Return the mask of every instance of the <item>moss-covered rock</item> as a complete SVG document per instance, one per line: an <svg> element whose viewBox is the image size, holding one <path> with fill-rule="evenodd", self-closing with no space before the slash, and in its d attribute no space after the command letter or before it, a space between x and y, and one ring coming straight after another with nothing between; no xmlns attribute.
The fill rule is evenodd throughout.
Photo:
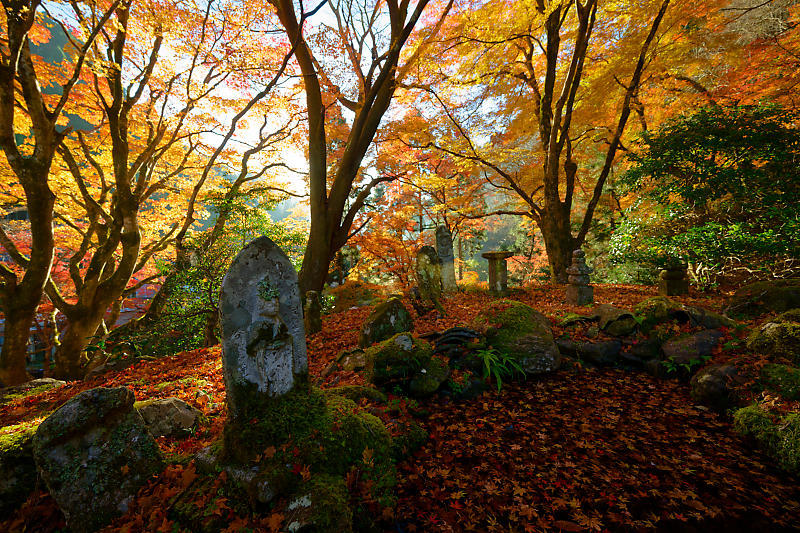
<svg viewBox="0 0 800 533"><path fill-rule="evenodd" d="M398 333L409 332L413 330L413 320L410 314L403 304L400 298L396 297L391 297L376 307L369 316L362 328L359 337L359 346L365 348L381 341L388 339Z"/></svg>
<svg viewBox="0 0 800 533"><path fill-rule="evenodd" d="M423 340L413 337L409 334L400 333L366 350L366 358L367 364L366 377L378 386L387 387L395 385L405 386L410 379L430 361L433 351L429 343Z"/></svg>
<svg viewBox="0 0 800 533"><path fill-rule="evenodd" d="M153 436L157 437L164 436L187 436L209 422L202 412L178 398L171 397L163 399L153 399L135 403L134 407L139 411Z"/></svg>
<svg viewBox="0 0 800 533"><path fill-rule="evenodd" d="M0 431L0 515L7 515L23 503L36 486L38 476L33 455L33 438L39 423L24 422L11 426L3 427Z"/></svg>
<svg viewBox="0 0 800 533"><path fill-rule="evenodd" d="M408 386L409 393L412 397L423 398L430 396L436 392L439 388L447 379L450 373L448 363L438 358L431 358L429 362L413 377Z"/></svg>
<svg viewBox="0 0 800 533"><path fill-rule="evenodd" d="M717 329L721 327L733 327L737 323L729 318L706 309L694 306L688 306L664 296L659 296L644 300L635 306L634 313L642 331L647 333L659 324L668 322L691 323L691 325L708 329Z"/></svg>
<svg viewBox="0 0 800 533"><path fill-rule="evenodd" d="M97 530L109 523L113 518L125 513L128 505L142 485L164 467L161 454L153 438L147 430L141 416L133 409L134 395L130 389L122 387L113 389L97 388L79 393L59 408L39 425L34 438L33 449L37 467L51 494L63 512L70 529L77 532Z"/></svg>
<svg viewBox="0 0 800 533"><path fill-rule="evenodd" d="M486 336L487 344L517 361L526 374L533 375L554 371L560 366L561 358L558 348L555 343L549 321L544 315L529 306L519 302L508 300L499 300L492 303L478 314L473 323L473 327Z"/></svg>
<svg viewBox="0 0 800 533"><path fill-rule="evenodd" d="M767 364L762 369L760 375L760 385L765 389L778 393L784 398L790 400L800 400L800 369L786 365L780 364Z"/></svg>
<svg viewBox="0 0 800 533"><path fill-rule="evenodd" d="M352 469L358 469L360 479L369 482L370 496L376 500L392 500L392 489L396 483L396 470L394 465L392 439L381 420L362 409L353 401L330 390L325 391L305 386L295 388L285 395L261 403L262 412L252 412L252 418L242 423L230 422L225 429L221 464L255 508L281 495L292 499L303 498L308 488L303 472L315 479L325 479L338 486ZM312 531L346 531L350 529L327 529L327 520L315 515L306 515ZM367 388L343 387L340 391L354 398L364 397ZM345 497L344 508L337 510L336 521L353 519ZM329 508L323 515L333 516Z"/></svg>
<svg viewBox="0 0 800 533"><path fill-rule="evenodd" d="M20 385L6 388L0 388L0 405L2 405L18 399L39 394L48 390L59 387L64 386L66 382L50 378L42 378L29 381Z"/></svg>
<svg viewBox="0 0 800 533"><path fill-rule="evenodd" d="M608 334L614 336L624 336L629 335L635 331L638 326L633 314L625 310L617 308L608 304L602 304L595 307L594 312L594 316L598 321L599 328Z"/></svg>
<svg viewBox="0 0 800 533"><path fill-rule="evenodd" d="M289 532L306 531L313 533L335 532L348 533L353 531L353 514L348 504L348 493L344 478L326 475L318 475L313 477L299 487L297 496L288 503L284 529Z"/></svg>
<svg viewBox="0 0 800 533"><path fill-rule="evenodd" d="M385 393L371 386L345 385L324 390L326 394L333 394L344 397L354 402L357 402L363 398L380 403L384 403L387 401L387 397Z"/></svg>
<svg viewBox="0 0 800 533"><path fill-rule="evenodd" d="M800 471L800 414L792 413L781 417L770 414L764 408L757 404L740 409L734 414L734 429L741 434L754 440L761 449L776 460L778 466L789 472L796 474Z"/></svg>
<svg viewBox="0 0 800 533"><path fill-rule="evenodd" d="M728 303L725 314L729 316L739 316L750 318L771 312L779 313L800 307L800 278L793 279L762 281L746 285L737 290Z"/></svg>
<svg viewBox="0 0 800 533"><path fill-rule="evenodd" d="M794 322L771 322L763 324L752 332L748 338L747 345L748 349L771 356L786 357L796 362L800 362L800 323Z"/></svg>
<svg viewBox="0 0 800 533"><path fill-rule="evenodd" d="M403 426L400 432L392 441L392 454L396 461L400 461L416 451L425 443L428 437L427 431L415 422L401 422Z"/></svg>

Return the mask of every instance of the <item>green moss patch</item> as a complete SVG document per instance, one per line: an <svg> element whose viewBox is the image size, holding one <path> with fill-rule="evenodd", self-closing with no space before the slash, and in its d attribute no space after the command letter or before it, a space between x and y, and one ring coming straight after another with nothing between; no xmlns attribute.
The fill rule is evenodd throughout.
<svg viewBox="0 0 800 533"><path fill-rule="evenodd" d="M800 471L800 414L794 413L783 416L773 416L757 403L741 409L734 414L734 429L739 433L754 440L762 450L776 460L778 466L787 471L796 474Z"/></svg>
<svg viewBox="0 0 800 533"><path fill-rule="evenodd" d="M784 398L790 400L800 400L800 369L786 365L780 364L767 364L762 369L760 376L760 383L763 388L780 394Z"/></svg>
<svg viewBox="0 0 800 533"><path fill-rule="evenodd" d="M365 353L367 365L367 378L377 385L384 386L401 385L411 378L430 361L433 351L429 343L423 340L415 338L406 333L401 333L367 349Z"/></svg>

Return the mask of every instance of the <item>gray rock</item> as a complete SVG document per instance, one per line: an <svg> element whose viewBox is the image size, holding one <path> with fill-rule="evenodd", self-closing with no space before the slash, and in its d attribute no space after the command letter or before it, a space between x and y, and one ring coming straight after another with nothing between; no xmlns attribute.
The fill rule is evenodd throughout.
<svg viewBox="0 0 800 533"><path fill-rule="evenodd" d="M308 372L304 321L296 271L286 254L267 237L260 237L249 244L236 256L223 280L220 298L220 315L223 340L223 372L230 416L235 420L244 415L245 406L253 405L254 395L264 398L278 397L291 390L297 380L303 380Z"/></svg>
<svg viewBox="0 0 800 533"><path fill-rule="evenodd" d="M693 326L701 327L707 329L717 329L721 327L732 327L736 325L735 321L727 317L700 307L685 305L662 295L644 300L635 307L635 313L640 323L643 331L648 331L658 324L669 322L689 323Z"/></svg>
<svg viewBox="0 0 800 533"><path fill-rule="evenodd" d="M156 437L165 436L175 436L186 435L196 429L204 422L205 418L202 412L180 399L172 397L170 398L147 401L137 406L139 412L142 416L151 434Z"/></svg>
<svg viewBox="0 0 800 533"><path fill-rule="evenodd" d="M442 287L445 292L453 292L457 290L454 262L453 245L452 236L449 230L444 226L439 226L436 230L436 251L441 263L441 267Z"/></svg>
<svg viewBox="0 0 800 533"><path fill-rule="evenodd" d="M130 389L120 388L97 388L79 393L42 422L36 432L33 445L34 455L39 472L53 497L62 511L71 530L77 532L95 531L110 523L112 519L125 513L140 487L163 468L161 454L153 438L147 430L140 414L133 408L134 396Z"/></svg>
<svg viewBox="0 0 800 533"><path fill-rule="evenodd" d="M790 321L785 321L778 317L773 321L767 322L752 331L748 338L747 347L752 351L773 357L785 357L800 363L800 322Z"/></svg>
<svg viewBox="0 0 800 533"><path fill-rule="evenodd" d="M690 381L690 395L696 402L722 412L733 405L735 401L734 392L736 384L741 380L735 365L712 365L701 370L694 375Z"/></svg>
<svg viewBox="0 0 800 533"><path fill-rule="evenodd" d="M579 358L596 366L610 366L616 364L618 361L622 344L619 340L614 340L595 342L577 342L570 340L559 339L556 342L562 355Z"/></svg>
<svg viewBox="0 0 800 533"><path fill-rule="evenodd" d="M365 323L362 327L359 337L359 346L365 348L371 345L385 340L393 336L398 333L409 332L413 330L413 320L410 314L403 304L400 298L392 297L386 301L377 306L372 312Z"/></svg>
<svg viewBox="0 0 800 533"><path fill-rule="evenodd" d="M698 364L703 358L711 356L713 349L724 335L720 330L704 330L697 333L689 333L667 340L662 346L662 350L663 358L673 362L677 365L689 365Z"/></svg>
<svg viewBox="0 0 800 533"><path fill-rule="evenodd" d="M602 304L594 307L594 318L598 319L598 324L601 330L612 336L625 336L634 332L637 327L637 323L633 316L630 312L620 309L608 304Z"/></svg>
<svg viewBox="0 0 800 533"><path fill-rule="evenodd" d="M627 352L633 360L638 361L643 364L644 362L660 358L661 352L661 347L662 343L657 339L643 339L631 345Z"/></svg>

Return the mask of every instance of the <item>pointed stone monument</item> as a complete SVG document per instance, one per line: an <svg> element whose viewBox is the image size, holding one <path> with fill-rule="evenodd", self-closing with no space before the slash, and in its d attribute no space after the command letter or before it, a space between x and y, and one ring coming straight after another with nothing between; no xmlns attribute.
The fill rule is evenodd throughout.
<svg viewBox="0 0 800 533"><path fill-rule="evenodd" d="M442 315L445 312L440 300L442 293L442 283L441 262L439 257L434 248L430 246L423 246L417 254L416 263L416 272L420 294L423 301L429 301Z"/></svg>
<svg viewBox="0 0 800 533"><path fill-rule="evenodd" d="M249 244L237 255L224 278L220 298L220 313L223 341L223 370L229 413L233 420L246 415L245 411L264 400L281 396L290 391L298 379L304 379L308 372L305 331L297 275L291 261L279 247L267 237L260 237Z"/></svg>
<svg viewBox="0 0 800 533"><path fill-rule="evenodd" d="M567 269L569 285L566 290L566 297L567 303L571 305L584 306L593 302L593 288L589 283L590 279L589 275L593 270L585 264L585 253L582 249L573 250L572 259L572 265Z"/></svg>
<svg viewBox="0 0 800 533"><path fill-rule="evenodd" d="M446 226L439 226L436 231L436 251L441 263L441 269L442 285L444 292L453 292L457 291L455 272L452 235Z"/></svg>

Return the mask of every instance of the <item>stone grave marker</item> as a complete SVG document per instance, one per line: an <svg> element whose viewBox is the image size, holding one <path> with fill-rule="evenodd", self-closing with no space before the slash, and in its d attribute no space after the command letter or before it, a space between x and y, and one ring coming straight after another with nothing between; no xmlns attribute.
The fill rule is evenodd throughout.
<svg viewBox="0 0 800 533"><path fill-rule="evenodd" d="M423 246L417 254L416 263L416 271L418 284L422 299L430 301L439 312L444 313L444 309L441 304L440 300L442 292L442 285L441 262L439 257L434 248L430 246Z"/></svg>
<svg viewBox="0 0 800 533"><path fill-rule="evenodd" d="M290 391L299 377L307 375L308 369L304 322L297 275L291 261L279 247L267 237L260 237L249 244L236 256L223 280L220 301L220 312L223 341L223 370L229 413L234 420L243 414L243 409L252 402L254 393L266 399L281 396Z"/></svg>
<svg viewBox="0 0 800 533"><path fill-rule="evenodd" d="M436 251L441 263L441 273L443 290L446 292L453 292L457 290L454 261L452 234L445 226L439 226L436 231Z"/></svg>

